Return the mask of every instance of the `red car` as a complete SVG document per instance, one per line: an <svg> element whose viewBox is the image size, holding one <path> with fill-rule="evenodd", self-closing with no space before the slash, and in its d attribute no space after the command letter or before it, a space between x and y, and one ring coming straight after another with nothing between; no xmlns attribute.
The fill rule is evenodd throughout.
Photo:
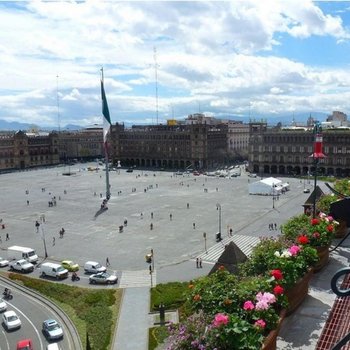
<svg viewBox="0 0 350 350"><path fill-rule="evenodd" d="M17 350L33 350L32 340L30 339L25 339L27 340L22 340L17 342Z"/></svg>

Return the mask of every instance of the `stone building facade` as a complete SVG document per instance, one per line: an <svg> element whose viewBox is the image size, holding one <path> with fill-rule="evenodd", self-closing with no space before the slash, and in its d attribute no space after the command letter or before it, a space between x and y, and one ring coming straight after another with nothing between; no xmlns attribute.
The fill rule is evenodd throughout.
<svg viewBox="0 0 350 350"><path fill-rule="evenodd" d="M59 164L59 145L57 133L26 133L22 131L20 131L13 133L0 133L0 171L7 171L24 169L42 166L49 166Z"/></svg>
<svg viewBox="0 0 350 350"><path fill-rule="evenodd" d="M227 153L227 125L222 124L216 125L201 124L179 125L156 125L138 126L136 125L129 129L125 128L123 124L116 124L111 126L109 154L112 160L116 165L119 160L122 166L127 166L154 167L168 169L180 169L193 168L197 169L210 168L224 163Z"/></svg>
<svg viewBox="0 0 350 350"><path fill-rule="evenodd" d="M314 159L312 157L315 136L313 132L313 128L284 130L280 128L268 128L266 123L250 122L250 131L249 162L248 170L252 172L261 175L305 175L314 173L315 169ZM319 160L318 167L318 174L331 175L338 177L350 176L350 130L342 129L330 129L322 131L323 139L323 152L327 157Z"/></svg>
<svg viewBox="0 0 350 350"><path fill-rule="evenodd" d="M102 127L96 127L92 127L83 129L78 131L61 131L59 134L60 152L60 159L63 161L68 161L74 159L80 159L91 160L97 158L104 157L103 136L103 131Z"/></svg>

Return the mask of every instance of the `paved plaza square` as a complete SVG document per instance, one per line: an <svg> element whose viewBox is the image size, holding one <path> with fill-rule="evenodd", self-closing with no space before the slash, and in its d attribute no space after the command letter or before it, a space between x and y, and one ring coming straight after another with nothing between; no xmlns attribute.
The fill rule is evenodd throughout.
<svg viewBox="0 0 350 350"><path fill-rule="evenodd" d="M5 224L5 229L0 230L2 250L11 245L21 245L36 249L39 256L44 257L44 242L42 238L42 231L36 232L35 221L40 221L43 230L49 260L71 259L82 265L88 260L95 260L104 264L107 256L112 268L119 271L126 270L132 271L148 269L144 256L154 250L155 269L173 266L193 259L208 250L221 245L215 241L215 235L219 228L219 212L217 204L221 205L221 225L222 237L227 239L228 228L232 228L233 236L257 237L277 234L278 232L269 232L268 223L277 223L277 227L289 217L302 211L302 206L308 195L303 194L303 185L299 179L284 179L290 183L291 190L276 200L274 210L271 196L254 196L248 194L248 182L258 180L249 178L243 171L242 176L235 178L226 178L186 175L176 175L172 172L136 170L128 174L125 169L110 172L111 196L107 210L95 217L105 196L105 170L87 171L88 166L96 167L96 164L79 164L69 167L59 167L18 172L0 175L1 189L0 216ZM63 226L65 232L64 237L59 239L59 232ZM125 219L127 225L120 234L119 226L123 225ZM56 205L50 207L48 203L56 197ZM10 241L5 241L5 233L9 233ZM69 177L62 174L69 171L73 173ZM206 232L206 242L202 235Z"/></svg>

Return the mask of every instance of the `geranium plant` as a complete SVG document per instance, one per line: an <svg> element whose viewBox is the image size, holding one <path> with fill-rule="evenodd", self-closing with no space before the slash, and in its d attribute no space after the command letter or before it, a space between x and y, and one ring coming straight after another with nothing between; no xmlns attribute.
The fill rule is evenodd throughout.
<svg viewBox="0 0 350 350"><path fill-rule="evenodd" d="M294 240L296 243L304 245L309 245L313 247L321 247L330 245L334 237L334 233L338 224L332 217L325 214L321 212L317 217L313 218L308 216L304 214L297 216L295 216L288 220L282 227L283 235L289 239Z"/></svg>
<svg viewBox="0 0 350 350"><path fill-rule="evenodd" d="M179 325L171 325L167 349L215 349L219 350L238 349L250 349L255 350L261 348L266 335L278 325L280 311L285 304L285 297L277 289L274 293L274 284L270 276L253 276L245 278L241 278L230 274L224 267L220 267L216 272L209 276L202 277L190 283L187 303L187 307L193 311L193 315Z"/></svg>
<svg viewBox="0 0 350 350"><path fill-rule="evenodd" d="M256 275L269 276L274 284L274 294L282 294L285 289L294 285L318 260L317 251L309 245L296 244L282 236L275 238L262 238L260 242L255 246L249 259L244 263L240 265L240 273L245 276L250 275Z"/></svg>

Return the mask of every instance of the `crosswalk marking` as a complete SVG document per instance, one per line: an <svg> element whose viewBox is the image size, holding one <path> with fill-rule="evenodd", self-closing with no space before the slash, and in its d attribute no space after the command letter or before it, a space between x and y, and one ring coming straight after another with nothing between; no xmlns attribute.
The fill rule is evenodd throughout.
<svg viewBox="0 0 350 350"><path fill-rule="evenodd" d="M260 242L260 240L258 237L241 235L233 235L235 236L225 238L220 242L216 244L210 248L206 251L196 257L203 259L202 260L203 262L210 263L216 263L219 258L224 250L226 245L230 243L231 241L235 243L242 252L247 256L251 255L252 248Z"/></svg>
<svg viewBox="0 0 350 350"><path fill-rule="evenodd" d="M140 270L136 271L123 271L120 280L119 287L121 288L142 287L151 287L151 278L150 271L148 270ZM156 271L153 271L152 276L152 287L156 286Z"/></svg>

